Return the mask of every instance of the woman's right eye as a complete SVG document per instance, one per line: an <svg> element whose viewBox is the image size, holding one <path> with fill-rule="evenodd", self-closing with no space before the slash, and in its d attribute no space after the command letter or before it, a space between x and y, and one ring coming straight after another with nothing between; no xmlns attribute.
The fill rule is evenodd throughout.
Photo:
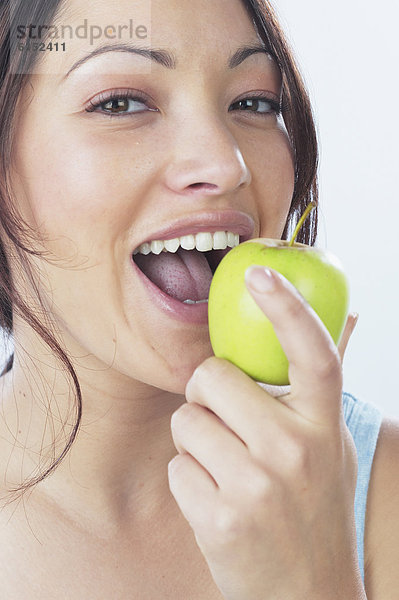
<svg viewBox="0 0 399 600"><path fill-rule="evenodd" d="M94 101L90 101L89 105L86 109L86 112L98 112L106 116L112 117L125 116L129 116L149 111L157 111L147 105L148 99L137 92L123 92L115 91L110 94L104 94L97 97Z"/></svg>

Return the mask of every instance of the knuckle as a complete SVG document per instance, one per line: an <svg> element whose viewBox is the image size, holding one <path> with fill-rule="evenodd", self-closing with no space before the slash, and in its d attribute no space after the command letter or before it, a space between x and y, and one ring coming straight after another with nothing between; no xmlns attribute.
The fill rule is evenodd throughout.
<svg viewBox="0 0 399 600"><path fill-rule="evenodd" d="M223 369L225 361L215 356L212 356L205 359L195 370L193 374L193 379L197 380L204 377L207 378L217 376L219 372Z"/></svg>
<svg viewBox="0 0 399 600"><path fill-rule="evenodd" d="M342 364L340 356L338 350L333 342L329 352L324 357L319 359L314 365L316 373L320 378L328 380L336 379L340 380L342 376Z"/></svg>
<svg viewBox="0 0 399 600"><path fill-rule="evenodd" d="M311 459L308 447L305 444L295 440L291 440L291 443L289 447L289 454L287 464L288 469L291 476L297 478L299 474L303 478L307 478L309 474L311 467Z"/></svg>
<svg viewBox="0 0 399 600"><path fill-rule="evenodd" d="M214 530L219 544L227 544L236 541L240 534L242 528L241 525L241 515L239 509L226 503L223 503L216 512L214 519Z"/></svg>
<svg viewBox="0 0 399 600"><path fill-rule="evenodd" d="M213 385L219 385L220 380L222 384L230 365L228 361L215 356L211 356L204 360L194 371L185 388L185 396L193 400L201 394L204 388L208 388Z"/></svg>
<svg viewBox="0 0 399 600"><path fill-rule="evenodd" d="M294 321L300 318L305 307L304 302L301 297L297 294L290 296L288 301L287 308L288 317Z"/></svg>
<svg viewBox="0 0 399 600"><path fill-rule="evenodd" d="M285 480L295 482L299 478L303 481L308 480L311 476L314 460L314 454L318 454L318 444L316 448L313 440L304 435L302 431L301 435L292 431L281 435L279 448L282 448L279 452L280 458L280 472Z"/></svg>
<svg viewBox="0 0 399 600"><path fill-rule="evenodd" d="M186 455L181 455L179 454L174 457L169 463L170 467L169 466L170 472L171 472L173 477L180 474L182 469L186 468Z"/></svg>
<svg viewBox="0 0 399 600"><path fill-rule="evenodd" d="M245 490L247 497L251 498L253 502L266 502L272 492L272 487L271 482L268 476L264 470L257 468L248 473L245 479Z"/></svg>
<svg viewBox="0 0 399 600"><path fill-rule="evenodd" d="M171 424L173 429L180 428L185 426L196 418L197 413L198 405L191 403L183 403L172 415L171 420Z"/></svg>

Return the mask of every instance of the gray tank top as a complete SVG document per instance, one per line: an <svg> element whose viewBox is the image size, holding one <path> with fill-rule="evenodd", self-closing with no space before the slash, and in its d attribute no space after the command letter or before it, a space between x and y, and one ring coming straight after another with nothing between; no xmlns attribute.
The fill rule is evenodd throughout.
<svg viewBox="0 0 399 600"><path fill-rule="evenodd" d="M356 447L358 458L358 470L354 510L355 508L355 516L357 540L358 561L363 581L364 583L364 532L366 505L369 482L372 464L379 432L383 416L381 411L373 404L364 402L357 399L347 392L343 392L343 412L346 424L353 438Z"/></svg>

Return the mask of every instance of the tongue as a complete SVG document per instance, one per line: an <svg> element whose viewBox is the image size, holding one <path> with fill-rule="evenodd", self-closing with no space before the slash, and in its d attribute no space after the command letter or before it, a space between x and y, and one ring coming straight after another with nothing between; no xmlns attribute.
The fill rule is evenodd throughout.
<svg viewBox="0 0 399 600"><path fill-rule="evenodd" d="M135 262L148 278L164 292L173 297L181 301L188 299L197 301L208 298L210 285L212 278L212 272L204 253L195 250L185 250L180 247L176 253L162 252L158 255L151 253L147 255L137 254L133 257Z"/></svg>

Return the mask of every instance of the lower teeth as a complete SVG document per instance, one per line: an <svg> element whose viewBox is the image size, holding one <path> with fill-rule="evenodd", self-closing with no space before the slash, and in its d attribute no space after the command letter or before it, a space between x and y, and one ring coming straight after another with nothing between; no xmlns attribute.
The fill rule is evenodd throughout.
<svg viewBox="0 0 399 600"><path fill-rule="evenodd" d="M183 303L190 304L194 304L207 303L208 301L208 299L204 299L199 301L196 301L189 299L185 300L184 299Z"/></svg>

